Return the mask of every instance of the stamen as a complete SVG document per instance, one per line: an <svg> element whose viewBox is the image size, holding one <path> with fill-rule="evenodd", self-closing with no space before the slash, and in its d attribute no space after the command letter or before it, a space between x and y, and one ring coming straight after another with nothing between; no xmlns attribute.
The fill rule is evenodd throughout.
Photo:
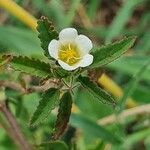
<svg viewBox="0 0 150 150"><path fill-rule="evenodd" d="M78 48L75 44L69 43L68 43L65 45L62 44L60 48L58 53L59 57L59 59L63 61L64 62L65 62L70 65L74 65L74 64L78 63L81 58L80 52Z"/></svg>
<svg viewBox="0 0 150 150"><path fill-rule="evenodd" d="M69 50L71 50L71 47L69 43Z"/></svg>

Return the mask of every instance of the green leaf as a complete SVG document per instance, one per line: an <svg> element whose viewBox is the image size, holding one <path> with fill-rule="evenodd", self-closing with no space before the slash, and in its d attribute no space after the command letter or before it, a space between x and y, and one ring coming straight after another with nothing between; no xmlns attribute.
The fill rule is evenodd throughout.
<svg viewBox="0 0 150 150"><path fill-rule="evenodd" d="M30 124L32 126L38 125L40 123L45 119L47 118L51 111L52 110L54 109L58 102L60 93L58 89L52 88L48 90L43 94L38 106L31 119Z"/></svg>
<svg viewBox="0 0 150 150"><path fill-rule="evenodd" d="M80 88L78 88L74 96L75 101L76 105L81 112L90 119L95 120L95 121L101 118L106 116L111 115L112 112L113 114L114 109L108 105L105 105L101 103L97 100L96 101L94 96L93 98L93 96L87 89L83 89L81 86Z"/></svg>
<svg viewBox="0 0 150 150"><path fill-rule="evenodd" d="M21 71L21 72L30 74L31 75L43 78L47 78L45 77L50 76L51 78L52 74L50 68L51 70L51 66L48 64L44 62L42 62L39 60L31 58L24 56L25 57L21 56L12 56L12 58L10 62L11 67L17 71Z"/></svg>
<svg viewBox="0 0 150 150"><path fill-rule="evenodd" d="M38 58L43 58L42 52L42 48L40 47L40 43L38 37L37 38L37 33L35 33L32 31L27 29L15 27L9 26L0 26L0 46L2 46L6 49L3 49L3 50L8 51L14 54L19 55L23 55L30 56ZM0 49L1 49L0 52L2 52L2 47Z"/></svg>
<svg viewBox="0 0 150 150"><path fill-rule="evenodd" d="M98 125L94 122L80 115L76 114L72 114L70 120L71 125L75 127L80 128L85 132L89 134L89 136L91 136L95 137L100 138L105 141L113 143L120 143L121 141L121 139L120 139L112 133L99 125Z"/></svg>
<svg viewBox="0 0 150 150"><path fill-rule="evenodd" d="M96 68L107 64L113 61L119 57L124 53L133 45L135 41L135 37L127 37L129 38L124 38L123 40L115 42L115 43L104 46L98 49L93 52L92 53L93 57L94 55L94 60L92 66L91 64L90 68Z"/></svg>
<svg viewBox="0 0 150 150"><path fill-rule="evenodd" d="M41 149L46 150L68 150L68 148L66 144L64 142L60 141L52 141L54 142L49 142L40 144L39 146L40 150L43 150Z"/></svg>
<svg viewBox="0 0 150 150"><path fill-rule="evenodd" d="M37 25L38 23L37 29L39 33L39 36L38 36L41 41L41 47L43 48L45 56L49 58L50 56L48 52L48 46L51 40L56 39L58 39L58 34L54 29L54 27L50 21L46 17L42 16L41 19L38 20Z"/></svg>
<svg viewBox="0 0 150 150"><path fill-rule="evenodd" d="M55 127L55 132L53 136L54 139L58 139L64 132L66 128L69 121L70 115L71 114L72 100L71 94L69 92L65 92L60 101L60 105L59 108L56 122Z"/></svg>
<svg viewBox="0 0 150 150"><path fill-rule="evenodd" d="M84 77L80 76L79 75L78 80L84 88L86 88L94 97L95 98L102 102L102 103L113 104L111 105L115 106L115 102L111 95L110 95L105 91L99 87L91 81L90 80L88 77Z"/></svg>

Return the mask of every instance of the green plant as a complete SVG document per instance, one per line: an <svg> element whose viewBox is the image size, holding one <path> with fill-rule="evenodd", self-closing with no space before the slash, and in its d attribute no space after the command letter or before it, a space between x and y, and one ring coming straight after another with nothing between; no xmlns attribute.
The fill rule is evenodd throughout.
<svg viewBox="0 0 150 150"><path fill-rule="evenodd" d="M72 97L75 89L79 87L79 83L91 93L95 98L103 103L111 104L114 108L116 104L114 98L91 81L87 75L88 71L96 67L100 67L107 64L112 61L119 57L132 46L135 40L135 37L130 37L114 43L105 46L99 49L93 50L92 54L94 57L92 65L83 69L80 68L70 72L62 69L56 62L53 58L49 57L48 50L48 45L51 40L58 38L58 34L54 29L51 22L49 22L47 18L43 17L38 21L38 30L42 48L45 55L49 60L46 62L36 59L30 58L25 56L21 56L7 55L2 56L2 65L7 67L8 63L12 69L21 73L26 73L40 78L46 82L50 81L47 88L43 90L43 94L38 106L31 119L30 124L32 126L36 126L45 120L53 109L59 105L58 115L55 127L52 138L56 140L60 138L64 132L67 126L71 112L72 102ZM100 135L103 138L112 142L121 141L114 137L113 140L109 140L109 136L112 137L111 133L102 129L104 133L104 137ZM25 88L27 87L23 87L25 93L32 92L32 90Z"/></svg>
<svg viewBox="0 0 150 150"><path fill-rule="evenodd" d="M13 16L8 15L4 10L0 10L3 14L0 18L0 117L0 149L4 150L11 149L15 150L18 149L28 150L32 149L51 150L65 150L69 149L74 150L102 150L106 149L111 150L129 150L149 150L149 114L150 110L149 99L150 62L149 57L149 10L148 12L149 0L143 0L127 1L115 0L111 1L107 0L69 0L53 0L49 1L41 0L28 1L22 0L0 0L0 7L3 8ZM88 35L92 42L81 42L84 36L79 36L79 42L75 43L67 43L60 41L59 34L69 27L77 33ZM59 53L53 51L58 43L60 44ZM83 48L87 53L78 53ZM39 19L41 15L47 16ZM33 31L28 29L29 26ZM66 63L65 65L60 60Z"/></svg>

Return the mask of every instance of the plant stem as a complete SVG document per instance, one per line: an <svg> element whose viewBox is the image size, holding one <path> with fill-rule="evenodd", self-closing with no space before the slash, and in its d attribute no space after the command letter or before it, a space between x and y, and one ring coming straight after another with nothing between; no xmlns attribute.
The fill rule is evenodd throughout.
<svg viewBox="0 0 150 150"><path fill-rule="evenodd" d="M18 124L15 119L13 115L10 111L8 107L7 106L5 101L4 101L0 103L0 110L6 119L9 125L9 129L8 127L9 130L6 130L8 128L4 128L8 134L10 134L10 136L12 139L16 144L20 150L32 150L27 141L23 135ZM8 131L10 132L7 132Z"/></svg>
<svg viewBox="0 0 150 150"><path fill-rule="evenodd" d="M144 114L148 113L149 115L150 111L150 104L146 104L146 105L139 106L125 110L121 113L119 113L121 114L117 116L119 117L115 116L115 114L108 116L105 117L97 121L98 124L103 125L107 125L113 123L118 121L116 120L123 121L127 118L127 117L135 115Z"/></svg>

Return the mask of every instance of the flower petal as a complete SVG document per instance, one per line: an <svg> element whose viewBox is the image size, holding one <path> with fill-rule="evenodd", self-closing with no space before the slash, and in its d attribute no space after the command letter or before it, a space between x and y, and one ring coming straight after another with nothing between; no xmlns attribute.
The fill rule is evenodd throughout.
<svg viewBox="0 0 150 150"><path fill-rule="evenodd" d="M58 62L63 69L66 70L71 71L76 69L80 66L78 64L73 66L71 66L64 62L60 60L58 60Z"/></svg>
<svg viewBox="0 0 150 150"><path fill-rule="evenodd" d="M79 63L80 68L81 67L85 67L91 65L93 61L93 55L89 54L85 54L87 55L83 56L83 58Z"/></svg>
<svg viewBox="0 0 150 150"><path fill-rule="evenodd" d="M58 59L58 54L59 46L59 42L58 41L54 39L55 40L52 40L49 44L48 49L50 56L56 59Z"/></svg>
<svg viewBox="0 0 150 150"><path fill-rule="evenodd" d="M77 30L74 28L66 28L62 30L59 34L59 40L64 41L70 41L75 40L75 39L78 35Z"/></svg>
<svg viewBox="0 0 150 150"><path fill-rule="evenodd" d="M92 49L93 45L92 42L87 36L83 35L81 35L77 36L77 38L75 40L78 46L81 50L83 55L88 54L86 53L90 53L88 52Z"/></svg>

